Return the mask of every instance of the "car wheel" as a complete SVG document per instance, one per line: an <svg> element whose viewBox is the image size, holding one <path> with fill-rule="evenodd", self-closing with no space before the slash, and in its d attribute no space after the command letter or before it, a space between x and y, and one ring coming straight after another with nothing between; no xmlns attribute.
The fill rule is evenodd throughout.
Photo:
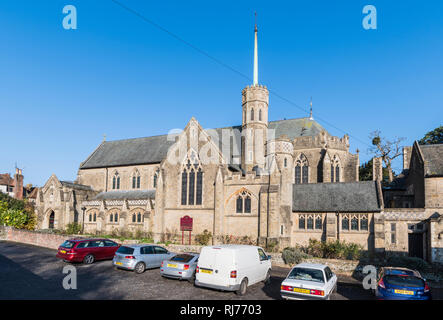
<svg viewBox="0 0 443 320"><path fill-rule="evenodd" d="M93 263L95 259L93 255L91 254L89 254L85 256L83 260L83 263L86 264L91 264Z"/></svg>
<svg viewBox="0 0 443 320"><path fill-rule="evenodd" d="M145 270L145 264L142 262L140 262L136 264L134 270L137 274L140 274L144 272Z"/></svg>
<svg viewBox="0 0 443 320"><path fill-rule="evenodd" d="M270 270L268 270L265 278L263 282L266 284L264 285L266 285L270 284L271 274L270 275Z"/></svg>
<svg viewBox="0 0 443 320"><path fill-rule="evenodd" d="M237 295L242 296L246 293L247 289L247 284L248 282L246 278L244 279L243 279L238 290L236 292Z"/></svg>
<svg viewBox="0 0 443 320"><path fill-rule="evenodd" d="M191 284L195 283L195 277L196 279L195 271L191 278L188 279L188 280Z"/></svg>

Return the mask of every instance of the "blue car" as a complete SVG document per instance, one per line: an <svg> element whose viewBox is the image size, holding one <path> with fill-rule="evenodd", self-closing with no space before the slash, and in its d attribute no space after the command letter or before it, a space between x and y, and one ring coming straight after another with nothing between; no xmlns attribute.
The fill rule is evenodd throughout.
<svg viewBox="0 0 443 320"><path fill-rule="evenodd" d="M430 288L418 271L404 268L398 268L386 267L381 269L378 278L378 283L375 292L376 298L380 300L431 300L432 298Z"/></svg>

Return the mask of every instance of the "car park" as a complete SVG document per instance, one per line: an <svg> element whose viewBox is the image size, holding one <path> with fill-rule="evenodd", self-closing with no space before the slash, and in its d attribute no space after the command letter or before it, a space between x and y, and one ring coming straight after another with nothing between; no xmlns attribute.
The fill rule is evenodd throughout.
<svg viewBox="0 0 443 320"><path fill-rule="evenodd" d="M66 262L82 262L86 264L90 264L97 260L101 260L112 259L115 253L121 245L111 240L107 239L95 239L73 238L65 241L58 249L56 256L57 257L64 260Z"/></svg>
<svg viewBox="0 0 443 320"><path fill-rule="evenodd" d="M169 259L162 262L160 269L160 274L164 277L182 280L194 281L196 269L199 257L199 253L192 253L184 253L178 254Z"/></svg>
<svg viewBox="0 0 443 320"><path fill-rule="evenodd" d="M380 300L431 300L432 298L431 292L429 287L425 280L418 271L405 268L384 267L380 269L378 276L377 287L375 291L376 298Z"/></svg>
<svg viewBox="0 0 443 320"><path fill-rule="evenodd" d="M335 292L337 285L337 277L328 266L320 264L301 263L293 267L281 284L280 293L283 299L304 300L304 299L323 300L329 300L333 292Z"/></svg>
<svg viewBox="0 0 443 320"><path fill-rule="evenodd" d="M128 245L122 246L117 250L113 259L113 265L118 268L134 271L138 274L143 273L146 269L157 268L161 266L162 261L172 258L175 254L160 246L149 244L137 244L133 245Z"/></svg>
<svg viewBox="0 0 443 320"><path fill-rule="evenodd" d="M247 292L247 287L252 285L261 281L268 283L270 279L271 265L271 257L267 255L261 247L245 245L218 245L202 247L196 270L195 285L210 288L227 291L235 291L238 295L243 295Z"/></svg>

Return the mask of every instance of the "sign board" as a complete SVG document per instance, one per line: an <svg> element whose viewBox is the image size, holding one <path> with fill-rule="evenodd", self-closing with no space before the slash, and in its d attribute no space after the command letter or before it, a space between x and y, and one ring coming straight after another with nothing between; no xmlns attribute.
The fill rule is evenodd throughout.
<svg viewBox="0 0 443 320"><path fill-rule="evenodd" d="M185 217L180 218L180 230L183 231L192 231L193 225L193 220L192 218L188 216L183 216Z"/></svg>

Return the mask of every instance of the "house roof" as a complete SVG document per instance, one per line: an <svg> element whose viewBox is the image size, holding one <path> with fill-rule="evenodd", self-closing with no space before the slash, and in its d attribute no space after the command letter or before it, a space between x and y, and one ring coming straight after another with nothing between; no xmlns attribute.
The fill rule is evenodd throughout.
<svg viewBox="0 0 443 320"><path fill-rule="evenodd" d="M423 155L425 163L425 176L443 176L443 144L434 144L432 145L418 145Z"/></svg>
<svg viewBox="0 0 443 320"><path fill-rule="evenodd" d="M0 174L0 185L4 185L13 186L15 185L14 180L10 175L9 173L4 173L6 174Z"/></svg>
<svg viewBox="0 0 443 320"><path fill-rule="evenodd" d="M98 168L105 167L133 165L159 163L166 158L168 150L175 142L174 136L160 135L157 136L102 142L96 150L80 165L80 169ZM315 121L308 118L293 119L274 121L269 122L268 129L274 129L276 138L285 135L291 139L303 136L314 136L321 132L324 128ZM207 130L208 133L223 152L222 146L223 142L230 143L222 140L222 130L233 130L237 143L230 146L231 154L240 156L241 143L240 142L241 126L232 126L230 127L218 128L211 130Z"/></svg>
<svg viewBox="0 0 443 320"><path fill-rule="evenodd" d="M64 186L75 189L82 190L92 190L91 186L84 185L75 183L71 181L63 181L59 180L63 187Z"/></svg>
<svg viewBox="0 0 443 320"><path fill-rule="evenodd" d="M154 199L155 197L155 190L151 189L153 190L119 190L103 192L99 193L93 200L125 200L148 199Z"/></svg>
<svg viewBox="0 0 443 320"><path fill-rule="evenodd" d="M297 212L376 212L381 210L381 206L378 193L377 182L373 181L361 181L361 182L335 183L293 184L293 200L292 211Z"/></svg>

